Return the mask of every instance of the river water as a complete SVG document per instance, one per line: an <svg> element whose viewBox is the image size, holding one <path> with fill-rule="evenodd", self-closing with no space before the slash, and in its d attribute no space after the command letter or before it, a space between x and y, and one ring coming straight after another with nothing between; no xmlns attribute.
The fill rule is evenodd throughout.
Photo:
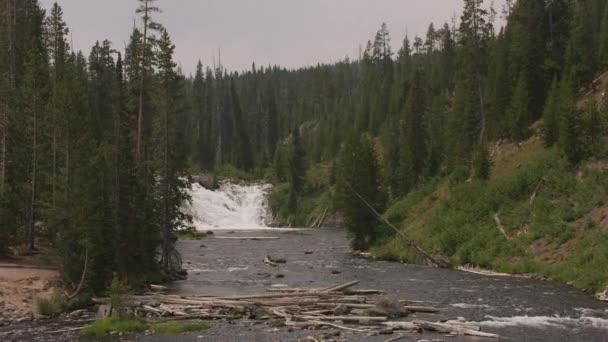
<svg viewBox="0 0 608 342"><path fill-rule="evenodd" d="M195 195L194 207L211 211L202 221L204 229L222 226L212 237L198 241L180 241L178 247L182 254L189 275L188 279L173 284L172 289L179 294L195 294L218 295L259 293L272 286L321 287L360 279L359 288L372 288L386 291L388 295L397 298L435 302L442 310L439 315L411 317L433 320L461 319L481 325L483 331L495 332L516 341L608 341L608 303L596 301L593 296L563 284L525 278L497 276L486 276L458 271L369 260L353 256L348 246L348 236L343 230L335 229L280 231L265 229L263 217L253 226L244 217L260 217L266 210L256 206L264 206L268 186L258 185L244 189L229 184L218 192L230 192L223 195L216 193L198 203ZM312 333L305 331L288 331L284 328L273 328L246 322L227 325L219 323L207 332L196 334L207 341L295 341ZM484 339L466 337L448 338L437 335L414 335L409 336L411 342L421 338L451 341L480 341ZM266 255L287 259L287 264L275 268L262 263ZM347 334L346 341L385 341L388 337L367 337ZM278 237L273 240L241 240L216 238L224 236L230 237L243 236ZM221 225L209 220L225 208L229 213L220 216ZM240 221L248 231L239 230ZM231 202L244 204L232 206ZM150 340L161 340L151 336Z"/></svg>

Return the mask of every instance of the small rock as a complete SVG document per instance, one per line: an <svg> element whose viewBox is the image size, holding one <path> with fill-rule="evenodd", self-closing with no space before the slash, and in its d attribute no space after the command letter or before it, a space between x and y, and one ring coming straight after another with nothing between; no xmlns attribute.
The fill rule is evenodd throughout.
<svg viewBox="0 0 608 342"><path fill-rule="evenodd" d="M326 339L328 339L332 337L337 337L341 336L341 332L339 331L333 331L326 333L323 338Z"/></svg>
<svg viewBox="0 0 608 342"><path fill-rule="evenodd" d="M200 248L207 248L206 245L202 244L201 243Z"/></svg>
<svg viewBox="0 0 608 342"><path fill-rule="evenodd" d="M82 316L88 312L88 310L84 309L79 309L81 310L76 310L68 314L69 319L70 318L73 318Z"/></svg>
<svg viewBox="0 0 608 342"><path fill-rule="evenodd" d="M336 270L334 270L330 273L336 275L338 274L341 274L341 272Z"/></svg>
<svg viewBox="0 0 608 342"><path fill-rule="evenodd" d="M285 277L286 276L282 274L278 274L274 276L276 277L274 278L281 279Z"/></svg>
<svg viewBox="0 0 608 342"><path fill-rule="evenodd" d="M309 255L315 253L313 251L307 250L309 251L305 251L305 254Z"/></svg>
<svg viewBox="0 0 608 342"><path fill-rule="evenodd" d="M206 235L214 235L214 232L212 231L208 231L207 230Z"/></svg>
<svg viewBox="0 0 608 342"><path fill-rule="evenodd" d="M98 319L102 319L108 317L109 317L112 308L111 305L107 304L102 304L104 305L100 305L97 311L97 315L96 318Z"/></svg>
<svg viewBox="0 0 608 342"><path fill-rule="evenodd" d="M393 329L389 328L385 329L383 329L378 332L381 335L390 335L394 333Z"/></svg>

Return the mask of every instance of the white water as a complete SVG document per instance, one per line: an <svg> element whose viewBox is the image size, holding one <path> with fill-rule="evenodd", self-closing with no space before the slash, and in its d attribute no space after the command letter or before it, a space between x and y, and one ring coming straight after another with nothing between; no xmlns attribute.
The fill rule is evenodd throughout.
<svg viewBox="0 0 608 342"><path fill-rule="evenodd" d="M599 329L608 329L608 319L590 316L589 316L584 313L578 318L555 316L526 316L502 317L486 316L486 320L478 322L466 322L475 325L496 328L512 327L521 326L535 328L553 328L568 329L584 327L591 327Z"/></svg>
<svg viewBox="0 0 608 342"><path fill-rule="evenodd" d="M267 202L267 197L273 186L266 184L257 184L243 185L225 182L215 191L209 190L197 183L193 183L191 192L192 198L192 203L189 209L193 219L193 225L198 231L219 230L247 230L266 229L270 214Z"/></svg>

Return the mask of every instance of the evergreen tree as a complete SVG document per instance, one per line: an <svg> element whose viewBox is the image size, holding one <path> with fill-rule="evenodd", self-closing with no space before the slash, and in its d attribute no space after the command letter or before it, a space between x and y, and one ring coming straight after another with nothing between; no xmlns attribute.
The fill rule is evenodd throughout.
<svg viewBox="0 0 608 342"><path fill-rule="evenodd" d="M297 209L299 196L301 195L303 191L306 168L305 157L306 159L305 151L301 141L299 130L298 128L293 130L292 137L291 147L288 164L288 178L290 187L289 207L291 213L295 213Z"/></svg>
<svg viewBox="0 0 608 342"><path fill-rule="evenodd" d="M159 124L160 131L158 135L161 141L158 147L160 182L158 192L161 204L160 217L160 222L162 242L161 247L162 251L161 258L162 269L167 276L173 275L181 270L181 259L175 248L175 232L192 220L181 209L184 203L190 199L187 190L190 186L186 167L185 158L180 158L180 141L178 137L182 134L178 129L178 109L175 101L180 95L180 79L175 70L177 66L173 60L173 56L175 48L166 29L161 28L158 43L158 53L157 58L161 95L161 108L162 113Z"/></svg>
<svg viewBox="0 0 608 342"><path fill-rule="evenodd" d="M345 225L353 236L352 247L358 250L364 250L370 247L377 240L377 234L376 230L377 218L372 210L367 206L366 201L375 211L380 212L384 209L385 197L380 188L379 170L373 145L370 139L364 136L355 136L348 140L344 145L340 153L337 164L336 206L344 216Z"/></svg>
<svg viewBox="0 0 608 342"><path fill-rule="evenodd" d="M543 122L544 120L543 131L543 136L545 147L551 147L559 141L559 128L560 124L559 109L558 105L560 100L559 97L559 85L556 78L554 79L544 109Z"/></svg>
<svg viewBox="0 0 608 342"><path fill-rule="evenodd" d="M530 121L529 106L529 96L525 74L522 72L517 82L517 85L515 89L511 103L508 110L508 116L510 124L510 136L516 140L523 140L527 135L527 126Z"/></svg>
<svg viewBox="0 0 608 342"><path fill-rule="evenodd" d="M575 165L582 161L584 157L584 149L583 142L581 138L582 124L581 114L576 108L572 87L567 79L563 79L560 88L560 104L559 108L560 126L560 130L559 134L560 140L560 145L570 163Z"/></svg>
<svg viewBox="0 0 608 342"><path fill-rule="evenodd" d="M602 22L600 30L599 56L599 60L604 66L608 64L608 6L605 6Z"/></svg>
<svg viewBox="0 0 608 342"><path fill-rule="evenodd" d="M486 180L490 178L491 172L492 162L486 146L480 145L475 153L474 164L474 174L477 179Z"/></svg>

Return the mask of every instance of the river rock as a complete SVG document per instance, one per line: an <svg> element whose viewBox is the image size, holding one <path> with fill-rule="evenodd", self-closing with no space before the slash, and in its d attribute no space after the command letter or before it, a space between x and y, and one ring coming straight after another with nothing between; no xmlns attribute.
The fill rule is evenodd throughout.
<svg viewBox="0 0 608 342"><path fill-rule="evenodd" d="M199 184L207 189L214 190L215 186L213 176L212 176L205 174L200 174L198 175L192 175L192 180L197 183Z"/></svg>

